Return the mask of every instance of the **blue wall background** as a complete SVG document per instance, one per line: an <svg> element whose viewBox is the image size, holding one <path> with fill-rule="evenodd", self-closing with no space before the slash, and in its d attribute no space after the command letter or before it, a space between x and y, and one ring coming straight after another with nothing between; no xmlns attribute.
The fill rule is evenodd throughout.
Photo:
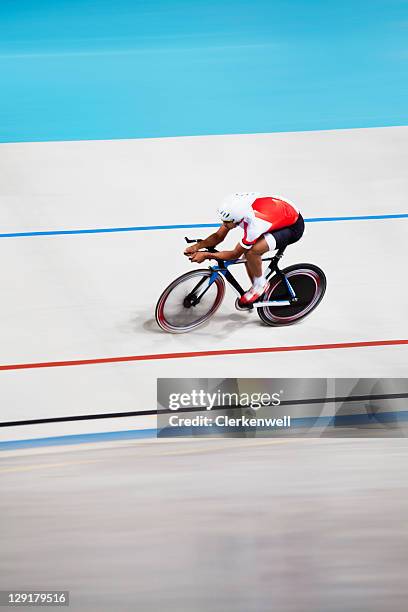
<svg viewBox="0 0 408 612"><path fill-rule="evenodd" d="M306 130L397 125L406 125L408 102L408 2L399 0L233 0L115 0L2 0L0 7L1 32L0 49L0 142L127 138Z"/></svg>

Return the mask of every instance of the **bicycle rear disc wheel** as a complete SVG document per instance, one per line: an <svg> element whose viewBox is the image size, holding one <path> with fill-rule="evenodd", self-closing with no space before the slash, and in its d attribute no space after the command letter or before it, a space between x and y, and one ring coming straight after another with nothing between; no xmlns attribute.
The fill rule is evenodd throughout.
<svg viewBox="0 0 408 612"><path fill-rule="evenodd" d="M221 304L225 293L225 283L223 278L220 274L211 284L209 283L212 272L208 270L195 270L182 275L170 284L161 295L156 306L155 316L157 323L164 331L172 333L186 333L204 324L214 314ZM197 304L193 304L195 297L202 295Z"/></svg>
<svg viewBox="0 0 408 612"><path fill-rule="evenodd" d="M326 290L327 281L324 272L318 267L311 264L297 264L282 270L294 290L299 301L289 306L270 306L257 309L258 314L262 321L270 326L280 326L293 324L302 319L315 309L322 299ZM275 275L270 281L270 286L263 299L265 300L281 300L288 299L288 293L284 281L279 276Z"/></svg>

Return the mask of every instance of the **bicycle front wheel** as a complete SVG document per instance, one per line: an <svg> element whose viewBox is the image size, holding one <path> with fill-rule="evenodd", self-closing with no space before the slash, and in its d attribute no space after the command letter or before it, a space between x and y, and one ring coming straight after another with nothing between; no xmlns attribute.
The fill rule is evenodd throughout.
<svg viewBox="0 0 408 612"><path fill-rule="evenodd" d="M322 299L326 289L326 278L324 272L318 267L312 264L297 264L282 270L294 290L298 300L296 303L286 306L269 306L257 309L258 314L262 321L268 325L273 326L291 325L308 315L311 311L315 309ZM284 282L280 277L275 275L270 282L270 286L263 299L266 301L281 300L287 299L287 290Z"/></svg>
<svg viewBox="0 0 408 612"><path fill-rule="evenodd" d="M221 304L225 294L225 283L223 277L219 275L211 281L212 272L208 270L195 270L182 275L170 284L161 295L156 306L155 316L157 323L164 331L172 333L186 333L204 324L214 314Z"/></svg>

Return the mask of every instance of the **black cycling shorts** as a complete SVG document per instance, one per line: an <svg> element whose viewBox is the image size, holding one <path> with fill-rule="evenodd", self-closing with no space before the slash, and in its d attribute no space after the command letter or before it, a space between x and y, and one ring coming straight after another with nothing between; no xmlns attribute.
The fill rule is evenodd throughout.
<svg viewBox="0 0 408 612"><path fill-rule="evenodd" d="M276 242L276 249L282 249L287 247L287 246L296 242L301 238L304 232L305 225L304 220L300 212L297 221L293 225L276 230L269 233L273 236Z"/></svg>

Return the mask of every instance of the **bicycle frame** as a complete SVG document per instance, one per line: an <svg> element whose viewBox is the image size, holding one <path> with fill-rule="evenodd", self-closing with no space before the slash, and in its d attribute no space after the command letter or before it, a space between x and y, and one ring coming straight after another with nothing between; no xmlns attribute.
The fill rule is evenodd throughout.
<svg viewBox="0 0 408 612"><path fill-rule="evenodd" d="M193 306L198 303L218 277L218 275L223 275L225 279L241 297L245 292L228 268L233 265L246 264L246 260L240 259L228 261L220 260L216 266L210 266L211 274L207 285L199 295L195 293L205 281L205 278L201 279L196 286L184 300L186 306ZM278 266L279 261L283 255L285 249L279 249L274 257L264 258L261 261L270 261L266 278L269 279L275 272L283 281L287 291L287 299L254 302L248 308L256 308L268 306L288 306L292 305L298 301L296 294L288 279ZM215 249L207 249L211 252L216 252Z"/></svg>

